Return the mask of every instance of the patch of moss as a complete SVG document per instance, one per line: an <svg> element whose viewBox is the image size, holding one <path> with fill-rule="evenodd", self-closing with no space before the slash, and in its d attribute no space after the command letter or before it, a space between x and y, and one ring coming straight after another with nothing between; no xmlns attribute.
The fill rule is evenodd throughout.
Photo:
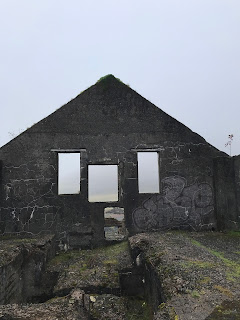
<svg viewBox="0 0 240 320"><path fill-rule="evenodd" d="M150 307L145 300L144 300L140 297L127 297L125 301L127 313L126 311L126 319L129 320L149 320L153 319L153 313Z"/></svg>
<svg viewBox="0 0 240 320"><path fill-rule="evenodd" d="M151 251L146 258L146 261L152 264L154 264L154 266L156 266L160 264L161 262L161 257L166 253L163 251L155 251L153 252Z"/></svg>
<svg viewBox="0 0 240 320"><path fill-rule="evenodd" d="M82 254L78 251L70 251L68 252L61 252L52 259L49 263L49 265L56 266L54 265L59 265L68 262Z"/></svg>
<svg viewBox="0 0 240 320"><path fill-rule="evenodd" d="M234 297L233 296L232 292L230 290L219 285L214 285L214 288L217 289L217 290L230 298Z"/></svg>
<svg viewBox="0 0 240 320"><path fill-rule="evenodd" d="M217 306L211 314L211 315L207 317L207 320L236 320L240 319L240 301L225 301L219 306Z"/></svg>
<svg viewBox="0 0 240 320"><path fill-rule="evenodd" d="M80 269L81 272L87 270L88 268L87 264L83 264L81 268Z"/></svg>
<svg viewBox="0 0 240 320"><path fill-rule="evenodd" d="M121 83L123 83L123 84L128 86L129 88L129 84L126 84L122 82L119 78L113 77L115 76L111 74L107 74L109 75L106 75L100 78L96 83L100 83L100 82L105 85L109 80L114 79L115 79Z"/></svg>
<svg viewBox="0 0 240 320"><path fill-rule="evenodd" d="M208 250L208 251L220 259L221 259L224 264L228 267L229 267L229 271L226 273L229 280L233 280L235 278L240 278L240 264L227 258L225 258L223 254L217 251L216 251L209 249Z"/></svg>
<svg viewBox="0 0 240 320"><path fill-rule="evenodd" d="M199 291L195 290L194 290L191 292L191 296L194 298L200 298L201 295Z"/></svg>
<svg viewBox="0 0 240 320"><path fill-rule="evenodd" d="M206 247L199 242L193 239L190 239L191 243L196 246L200 248L202 248L206 249Z"/></svg>
<svg viewBox="0 0 240 320"><path fill-rule="evenodd" d="M157 307L161 310L164 309L166 307L166 303L162 303Z"/></svg>
<svg viewBox="0 0 240 320"><path fill-rule="evenodd" d="M37 239L31 238L14 238L13 236L7 235L3 235L5 236L0 236L0 241L3 241L10 240L14 243L32 243L30 242L34 243L38 240Z"/></svg>
<svg viewBox="0 0 240 320"><path fill-rule="evenodd" d="M228 280L233 281L237 278L240 278L240 264L236 262L224 257L224 254L215 250L213 250L203 245L199 242L195 240L191 239L192 244L193 244L198 247L203 248L210 253L218 258L229 268L226 273Z"/></svg>
<svg viewBox="0 0 240 320"><path fill-rule="evenodd" d="M120 80L114 77L114 75L110 74L108 74L100 78L97 82L97 83L108 80L114 78L120 81Z"/></svg>
<svg viewBox="0 0 240 320"><path fill-rule="evenodd" d="M126 241L122 241L124 242L118 243L113 245L100 248L92 249L93 253L99 252L99 254L104 254L108 256L109 257L116 257L120 254L128 250L128 242Z"/></svg>
<svg viewBox="0 0 240 320"><path fill-rule="evenodd" d="M164 319L173 320L179 320L179 316L177 314L175 310L172 306L168 306L167 303L161 303L158 307L161 313L161 315Z"/></svg>
<svg viewBox="0 0 240 320"><path fill-rule="evenodd" d="M186 268L190 268L194 267L199 268L214 268L216 264L205 261L197 260L188 260L190 261L182 262L182 265Z"/></svg>
<svg viewBox="0 0 240 320"><path fill-rule="evenodd" d="M211 278L209 277L204 277L198 281L200 282L198 283L203 284L208 284L211 280Z"/></svg>
<svg viewBox="0 0 240 320"><path fill-rule="evenodd" d="M100 253L93 254L90 250L89 254L90 255L85 258L85 263L88 269L92 269L93 268L97 265L101 258L99 254Z"/></svg>
<svg viewBox="0 0 240 320"><path fill-rule="evenodd" d="M117 265L118 261L115 259L111 259L113 260L107 260L103 261L103 264L107 266Z"/></svg>
<svg viewBox="0 0 240 320"><path fill-rule="evenodd" d="M227 233L228 236L236 237L240 237L240 231L230 231L228 232Z"/></svg>

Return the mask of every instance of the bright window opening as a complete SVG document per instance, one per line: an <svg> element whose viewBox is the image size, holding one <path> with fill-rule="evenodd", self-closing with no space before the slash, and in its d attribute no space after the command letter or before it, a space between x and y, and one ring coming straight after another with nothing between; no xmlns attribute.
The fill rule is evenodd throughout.
<svg viewBox="0 0 240 320"><path fill-rule="evenodd" d="M158 153L156 152L138 152L138 179L139 193L159 193L159 170Z"/></svg>
<svg viewBox="0 0 240 320"><path fill-rule="evenodd" d="M113 202L118 201L118 165L88 165L88 176L89 202Z"/></svg>
<svg viewBox="0 0 240 320"><path fill-rule="evenodd" d="M58 153L58 194L76 194L80 193L80 153Z"/></svg>

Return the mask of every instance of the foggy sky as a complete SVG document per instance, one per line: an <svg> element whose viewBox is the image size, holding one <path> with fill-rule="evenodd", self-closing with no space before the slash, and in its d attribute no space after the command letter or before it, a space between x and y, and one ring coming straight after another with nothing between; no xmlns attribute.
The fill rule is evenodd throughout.
<svg viewBox="0 0 240 320"><path fill-rule="evenodd" d="M240 132L239 127L240 105L240 0L117 0L88 1L74 0L65 1L59 0L0 0L0 37L1 41L0 64L1 111L0 116L0 146L4 145L15 135L36 123L73 98L106 74L113 74L150 101L203 137L210 143L221 150L228 152L225 146L228 134L235 134L232 146L232 154L240 154Z"/></svg>

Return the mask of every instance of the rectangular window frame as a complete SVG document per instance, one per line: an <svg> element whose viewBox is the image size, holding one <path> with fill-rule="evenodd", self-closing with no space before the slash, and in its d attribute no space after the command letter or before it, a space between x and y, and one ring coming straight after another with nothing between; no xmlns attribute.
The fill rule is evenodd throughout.
<svg viewBox="0 0 240 320"><path fill-rule="evenodd" d="M108 204L117 203L120 201L120 192L119 183L120 185L119 176L119 164L113 163L90 163L92 164L88 164L88 193L87 198L89 203L104 203ZM89 168L92 166L116 166L117 168L117 200L113 200L95 201L91 201L90 198L90 172Z"/></svg>
<svg viewBox="0 0 240 320"><path fill-rule="evenodd" d="M61 150L57 149L53 149L50 151L57 151L57 192L58 196L75 196L81 194L81 153L82 149L67 149ZM79 190L78 192L70 193L60 193L59 190L60 190L59 185L60 182L58 181L60 180L59 175L59 155L61 155L62 154L78 154L79 156Z"/></svg>
<svg viewBox="0 0 240 320"><path fill-rule="evenodd" d="M137 181L138 183L138 193L141 194L159 194L160 192L160 159L159 152L155 150L147 149L149 150L141 150L137 151L137 163L138 171L137 169L138 177ZM140 179L141 173L139 176L139 159L138 157L139 153L147 153L145 154L155 153L157 156L157 176L158 180L156 185L158 186L158 190L156 191L141 191L140 183Z"/></svg>

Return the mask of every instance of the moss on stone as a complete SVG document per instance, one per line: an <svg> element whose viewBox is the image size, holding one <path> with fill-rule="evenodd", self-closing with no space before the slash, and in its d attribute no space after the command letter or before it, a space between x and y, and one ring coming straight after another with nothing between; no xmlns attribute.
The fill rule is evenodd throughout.
<svg viewBox="0 0 240 320"><path fill-rule="evenodd" d="M71 251L67 252L61 252L54 257L49 263L50 266L53 266L62 264L70 261L75 258L79 256L81 254L77 251Z"/></svg>
<svg viewBox="0 0 240 320"><path fill-rule="evenodd" d="M115 259L111 259L113 260L107 260L103 261L103 264L107 266L117 265L118 261Z"/></svg>
<svg viewBox="0 0 240 320"><path fill-rule="evenodd" d="M194 298L200 298L201 295L199 291L195 290L194 290L191 292L191 296Z"/></svg>
<svg viewBox="0 0 240 320"><path fill-rule="evenodd" d="M226 273L228 280L233 281L236 279L240 278L240 264L228 258L224 257L224 254L220 252L209 248L205 246L199 242L193 239L191 239L192 244L193 244L198 247L204 249L222 261L225 265L227 267L226 272Z"/></svg>
<svg viewBox="0 0 240 320"><path fill-rule="evenodd" d="M240 237L240 231L230 231L228 232L227 233L228 236L236 237Z"/></svg>
<svg viewBox="0 0 240 320"><path fill-rule="evenodd" d="M224 301L221 305L217 306L211 314L211 315L208 316L206 320L236 320L240 319L240 301Z"/></svg>
<svg viewBox="0 0 240 320"><path fill-rule="evenodd" d="M127 297L129 298L125 298L125 303L127 312L126 313L126 319L129 320L150 320L153 318L152 311L150 307L147 303L146 301L139 297Z"/></svg>
<svg viewBox="0 0 240 320"><path fill-rule="evenodd" d="M200 285L204 284L208 284L211 280L211 278L209 277L203 277L203 278L199 280L199 284L202 284Z"/></svg>
<svg viewBox="0 0 240 320"><path fill-rule="evenodd" d="M217 290L230 298L234 297L233 296L233 294L230 290L219 285L214 285L214 288L217 289Z"/></svg>
<svg viewBox="0 0 240 320"><path fill-rule="evenodd" d="M196 260L188 260L190 261L186 261L181 263L183 267L188 268L193 268L191 267L200 268L212 268L216 267L216 264L206 261Z"/></svg>
<svg viewBox="0 0 240 320"><path fill-rule="evenodd" d="M111 74L107 74L109 75L106 75L100 78L96 83L101 83L102 86L103 84L104 89L108 84L109 82L113 80L117 80L119 82L129 87L131 86L128 84L123 83L120 79L115 77L115 76Z"/></svg>

